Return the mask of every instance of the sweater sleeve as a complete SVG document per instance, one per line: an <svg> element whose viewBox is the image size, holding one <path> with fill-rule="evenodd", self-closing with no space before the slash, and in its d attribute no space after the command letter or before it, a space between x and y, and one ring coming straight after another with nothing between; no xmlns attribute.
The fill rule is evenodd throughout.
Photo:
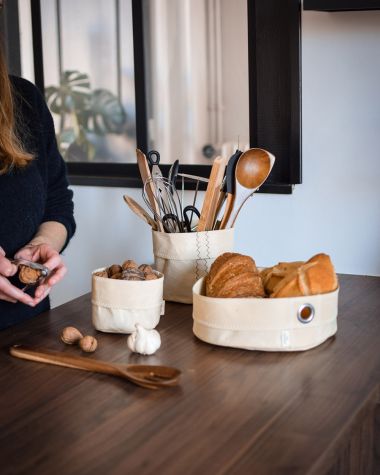
<svg viewBox="0 0 380 475"><path fill-rule="evenodd" d="M41 96L42 106L42 142L46 148L47 195L45 211L42 222L51 221L55 221L65 225L67 232L67 239L63 249L67 246L76 229L76 224L74 218L73 192L69 188L66 165L58 149L55 135L54 124L51 114L43 98Z"/></svg>

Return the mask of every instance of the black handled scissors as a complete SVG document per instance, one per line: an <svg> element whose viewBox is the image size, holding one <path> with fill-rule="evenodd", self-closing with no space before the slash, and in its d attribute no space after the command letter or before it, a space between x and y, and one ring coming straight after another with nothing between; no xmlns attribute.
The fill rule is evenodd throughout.
<svg viewBox="0 0 380 475"><path fill-rule="evenodd" d="M192 219L195 214L198 218L199 221L200 217L200 212L195 206L189 205L183 209L183 213L184 225L187 232L192 232L193 228L196 226L192 224ZM190 214L190 217L187 215Z"/></svg>
<svg viewBox="0 0 380 475"><path fill-rule="evenodd" d="M149 163L152 167L152 177L154 178L161 177L163 176L161 171L158 165L159 165L160 161L160 154L157 150L152 150L148 152L148 154L147 158Z"/></svg>

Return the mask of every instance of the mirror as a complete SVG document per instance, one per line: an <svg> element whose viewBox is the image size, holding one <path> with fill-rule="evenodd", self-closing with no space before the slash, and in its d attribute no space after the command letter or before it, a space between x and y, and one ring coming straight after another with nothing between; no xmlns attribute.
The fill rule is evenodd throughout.
<svg viewBox="0 0 380 475"><path fill-rule="evenodd" d="M246 0L195 0L189 1L167 0L144 0L143 8L145 81L146 91L148 148L158 150L161 155L161 163L171 163L177 159L183 164L209 165L217 155L230 157L238 147L243 150L249 147L248 28Z"/></svg>

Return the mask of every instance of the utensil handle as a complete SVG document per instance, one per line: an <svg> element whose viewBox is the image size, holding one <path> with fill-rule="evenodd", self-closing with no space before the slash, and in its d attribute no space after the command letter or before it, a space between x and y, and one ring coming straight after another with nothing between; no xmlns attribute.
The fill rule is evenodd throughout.
<svg viewBox="0 0 380 475"><path fill-rule="evenodd" d="M219 229L225 229L228 227L227 224L234 206L234 195L229 193L228 192L227 196L224 213Z"/></svg>
<svg viewBox="0 0 380 475"><path fill-rule="evenodd" d="M144 184L151 179L151 172L150 172L146 156L141 150L137 149L136 151L139 170L143 183ZM152 183L147 183L147 193L150 204L156 215L160 216L160 211L156 201L154 197L154 192L152 188L153 187ZM157 222L158 231L163 232L163 227L161 222L158 219Z"/></svg>
<svg viewBox="0 0 380 475"><path fill-rule="evenodd" d="M223 179L226 166L226 158L217 157L213 163L207 188L198 225L197 230L202 231L212 230L215 219L215 215L220 189Z"/></svg>
<svg viewBox="0 0 380 475"><path fill-rule="evenodd" d="M66 354L66 353L20 345L10 347L10 354L15 357L26 360L44 363L88 371L117 376L124 376L122 371L112 364L100 360L96 360L88 358Z"/></svg>
<svg viewBox="0 0 380 475"><path fill-rule="evenodd" d="M235 196L233 202L232 207L228 216L225 224L225 228L233 228L238 215L240 212L243 206L248 200L248 199L252 197L257 188L253 189L250 195L246 196L239 195Z"/></svg>

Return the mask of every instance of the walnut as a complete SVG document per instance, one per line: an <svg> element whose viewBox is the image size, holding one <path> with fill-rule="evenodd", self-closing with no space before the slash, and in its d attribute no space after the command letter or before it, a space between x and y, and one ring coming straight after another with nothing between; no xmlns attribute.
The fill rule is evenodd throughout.
<svg viewBox="0 0 380 475"><path fill-rule="evenodd" d="M42 271L38 269L34 269L28 266L24 265L20 265L19 268L19 272L18 277L21 282L25 284L35 284L39 279L42 275Z"/></svg>
<svg viewBox="0 0 380 475"><path fill-rule="evenodd" d="M94 275L99 277L103 277L107 278L108 276L108 274L106 270L102 270L104 271L99 271L94 273Z"/></svg>
<svg viewBox="0 0 380 475"><path fill-rule="evenodd" d="M157 275L152 272L150 273L145 274L145 280L154 280L158 278Z"/></svg>
<svg viewBox="0 0 380 475"><path fill-rule="evenodd" d="M82 333L76 328L71 326L64 328L61 334L61 340L66 344L70 345L77 344L83 337Z"/></svg>
<svg viewBox="0 0 380 475"><path fill-rule="evenodd" d="M138 267L137 263L133 260L127 260L122 264L122 268L123 270L130 269L137 269Z"/></svg>
<svg viewBox="0 0 380 475"><path fill-rule="evenodd" d="M116 264L114 264L107 268L108 277L112 277L115 274L121 273L123 269L122 268L120 265Z"/></svg>
<svg viewBox="0 0 380 475"><path fill-rule="evenodd" d="M119 272L114 274L109 278L114 279L122 279L122 272Z"/></svg>
<svg viewBox="0 0 380 475"><path fill-rule="evenodd" d="M81 339L80 338L79 345L83 352L93 352L96 350L97 346L97 341L95 337L87 335Z"/></svg>
<svg viewBox="0 0 380 475"><path fill-rule="evenodd" d="M139 266L139 270L140 270L146 274L150 274L154 271L153 270L151 266L146 264L142 264Z"/></svg>

